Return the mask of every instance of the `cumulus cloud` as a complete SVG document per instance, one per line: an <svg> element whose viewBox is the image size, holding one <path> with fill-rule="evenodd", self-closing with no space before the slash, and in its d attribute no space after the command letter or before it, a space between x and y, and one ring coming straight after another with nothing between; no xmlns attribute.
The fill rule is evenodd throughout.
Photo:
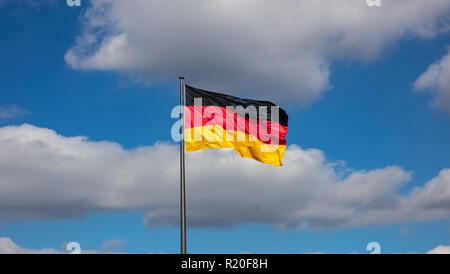
<svg viewBox="0 0 450 274"><path fill-rule="evenodd" d="M14 242L10 238L4 237L0 237L0 254L69 254L69 251L59 250L53 248L33 249L26 248L20 246ZM127 243L125 241L121 240L112 239L103 243L99 250L83 250L81 247L81 254L100 254L111 253L112 249L116 249L122 246Z"/></svg>
<svg viewBox="0 0 450 274"><path fill-rule="evenodd" d="M406 36L429 38L440 32L447 31L450 7L450 0L405 0L383 1L383 6L378 8L369 7L364 0L315 0L282 1L262 0L184 0L167 1L149 0L93 0L82 18L84 27L75 44L65 55L66 62L75 69L113 70L144 75L150 83L172 79L183 73L191 84L218 90L229 90L263 98L294 101L301 106L318 98L329 88L330 62L338 59L367 60L375 58L383 48Z"/></svg>
<svg viewBox="0 0 450 274"><path fill-rule="evenodd" d="M14 118L16 117L25 115L29 113L29 111L23 109L16 105L9 105L7 106L0 106L0 119L7 119Z"/></svg>
<svg viewBox="0 0 450 274"><path fill-rule="evenodd" d="M429 66L426 72L425 72L415 81L414 87L416 91L429 91L434 93L435 97L434 101L434 105L445 110L450 113L450 48L449 53L440 60Z"/></svg>
<svg viewBox="0 0 450 274"><path fill-rule="evenodd" d="M395 166L366 171L350 171L338 163L328 161L321 150L305 149L292 145L286 151L283 167L274 167L238 157L233 150L217 150L203 151L187 154L187 201L189 225L221 227L249 223L267 224L278 228L335 228L387 224L402 222L431 220L450 216L450 169L442 170L438 176L421 187L415 188L409 194L401 195L396 190L411 179L411 173ZM168 225L178 225L179 217L179 171L177 146L161 143L126 151L114 142L93 142L84 137L64 137L51 130L25 125L0 127L0 220L51 218L73 218L96 212L138 211L146 213L146 223L151 226Z"/></svg>
<svg viewBox="0 0 450 274"><path fill-rule="evenodd" d="M21 247L15 243L9 238L8 238L2 237L4 238L0 238L0 254L54 254L61 253L63 252L50 248L49 248L38 250L29 249Z"/></svg>
<svg viewBox="0 0 450 274"><path fill-rule="evenodd" d="M0 254L67 254L71 252L67 251L59 250L53 248L33 249L26 248L20 246L14 242L10 238L4 237L0 237ZM122 240L118 240L112 239L112 240L104 242L101 247L97 250L85 250L81 249L81 254L101 254L112 253L108 250L103 249L101 248L105 246L117 248L118 246L122 246L127 243ZM439 245L435 248L427 252L427 254L450 254L450 246ZM326 252L318 251L320 252L304 252L301 254L326 254ZM243 251L238 254L250 254L252 253L247 251ZM161 252L155 253L151 252L148 254L164 254ZM357 252L353 252L349 254L357 254Z"/></svg>
<svg viewBox="0 0 450 274"><path fill-rule="evenodd" d="M427 252L427 254L450 254L450 246L449 246L440 245L435 248Z"/></svg>
<svg viewBox="0 0 450 274"><path fill-rule="evenodd" d="M112 240L105 241L101 246L99 249L99 251L104 252L110 252L115 251L127 245L128 244L125 240L119 239L110 239Z"/></svg>

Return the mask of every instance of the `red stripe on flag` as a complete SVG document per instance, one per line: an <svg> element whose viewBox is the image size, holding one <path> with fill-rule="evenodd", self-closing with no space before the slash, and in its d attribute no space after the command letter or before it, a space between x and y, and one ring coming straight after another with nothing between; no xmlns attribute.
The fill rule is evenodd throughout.
<svg viewBox="0 0 450 274"><path fill-rule="evenodd" d="M285 135L286 136L288 127L280 125L278 122L245 118L239 115L231 110L224 107L212 106L186 106L185 117L186 117L185 124L185 128L190 128L216 124L222 126L224 129L237 131L254 136L264 143L269 144L273 144L286 145Z"/></svg>

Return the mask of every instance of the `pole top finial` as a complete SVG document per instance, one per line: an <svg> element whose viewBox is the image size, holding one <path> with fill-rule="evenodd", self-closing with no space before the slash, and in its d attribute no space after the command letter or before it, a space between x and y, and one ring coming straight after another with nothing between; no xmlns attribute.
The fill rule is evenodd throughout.
<svg viewBox="0 0 450 274"><path fill-rule="evenodd" d="M179 79L184 79L184 76L179 76Z"/></svg>

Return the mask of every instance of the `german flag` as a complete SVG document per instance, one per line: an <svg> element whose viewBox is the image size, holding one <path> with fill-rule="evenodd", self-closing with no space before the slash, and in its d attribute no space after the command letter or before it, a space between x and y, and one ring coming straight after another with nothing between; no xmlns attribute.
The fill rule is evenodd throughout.
<svg viewBox="0 0 450 274"><path fill-rule="evenodd" d="M213 148L233 148L240 156L276 166L281 166L286 144L285 138L288 127L288 117L285 111L271 102L243 99L228 95L204 90L185 85L185 98L186 102L185 113L185 138L186 152L196 151Z"/></svg>

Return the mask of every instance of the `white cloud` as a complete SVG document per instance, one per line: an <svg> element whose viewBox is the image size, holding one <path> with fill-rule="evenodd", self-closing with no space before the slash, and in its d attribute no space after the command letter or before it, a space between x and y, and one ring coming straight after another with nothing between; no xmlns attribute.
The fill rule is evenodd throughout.
<svg viewBox="0 0 450 274"><path fill-rule="evenodd" d="M34 250L21 247L12 241L10 238L0 237L0 254L54 254L61 253L63 252L50 248L49 248L38 250Z"/></svg>
<svg viewBox="0 0 450 274"><path fill-rule="evenodd" d="M172 79L183 73L191 84L218 90L238 92L262 98L294 101L301 106L318 98L329 88L330 62L338 59L369 60L377 57L383 48L406 36L429 38L440 32L447 31L450 7L450 0L406 0L384 1L382 7L372 8L367 5L365 0L300 0L296 1L284 0L179 0L169 1L147 0L93 0L82 18L84 29L77 38L74 47L67 51L65 58L67 63L76 69L114 70L145 75L151 83Z"/></svg>
<svg viewBox="0 0 450 274"><path fill-rule="evenodd" d="M31 249L20 246L14 242L10 238L4 237L0 237L0 254L69 254L69 251L59 250L52 248L35 249ZM450 246L439 245L435 248L427 252L427 254L450 254ZM103 250L100 248L97 250L83 250L81 247L81 254L101 254L114 253L110 250ZM114 248L122 245L127 243L122 240L116 240L112 239L114 240L107 241L102 244L102 246L109 246L110 243L113 243ZM325 252L320 251L318 252L304 252L301 254L328 254ZM245 251L238 253L241 254L251 254L251 252ZM161 252L154 253L153 251L148 254L165 254ZM349 254L357 254L357 252L353 252ZM116 244L120 242L119 245Z"/></svg>
<svg viewBox="0 0 450 274"><path fill-rule="evenodd" d="M7 119L14 118L20 116L22 116L29 113L29 111L23 109L16 105L9 105L7 106L0 106L0 119Z"/></svg>
<svg viewBox="0 0 450 274"><path fill-rule="evenodd" d="M10 238L4 237L0 237L0 254L69 254L70 252L65 250L67 242L64 246L64 250L58 250L53 248L33 249L26 248L20 246L14 242ZM116 253L112 251L114 251L122 246L127 244L127 242L123 240L112 239L108 241L104 242L98 250L84 250L81 245L81 254L99 254Z"/></svg>
<svg viewBox="0 0 450 274"><path fill-rule="evenodd" d="M414 221L426 221L450 216L450 169L443 170L437 177L406 195L397 194L397 189L411 179L411 173L395 166L366 171L349 171L343 166L327 160L322 151L315 149L306 150L293 145L287 149L283 167L274 167L238 157L233 150L217 150L203 151L187 154L187 201L189 225L222 227L246 223L259 223L284 228L335 228L387 224ZM72 218L95 212L140 211L147 213L146 222L150 226L167 225L177 225L179 220L178 194L179 190L179 171L177 146L165 144L143 147L128 151L111 142L93 142L84 137L66 137L58 135L53 131L26 125L0 127L0 220L51 218Z"/></svg>
<svg viewBox="0 0 450 274"><path fill-rule="evenodd" d="M440 245L435 248L427 252L427 254L450 254L450 246L449 246Z"/></svg>
<svg viewBox="0 0 450 274"><path fill-rule="evenodd" d="M425 72L415 81L414 87L416 91L432 91L435 95L434 105L445 110L450 113L450 49L448 55L446 55L439 61L429 66L426 72Z"/></svg>
<svg viewBox="0 0 450 274"><path fill-rule="evenodd" d="M110 239L112 240L105 241L101 246L99 249L101 252L109 252L116 251L121 248L127 245L128 244L125 240L119 239Z"/></svg>

